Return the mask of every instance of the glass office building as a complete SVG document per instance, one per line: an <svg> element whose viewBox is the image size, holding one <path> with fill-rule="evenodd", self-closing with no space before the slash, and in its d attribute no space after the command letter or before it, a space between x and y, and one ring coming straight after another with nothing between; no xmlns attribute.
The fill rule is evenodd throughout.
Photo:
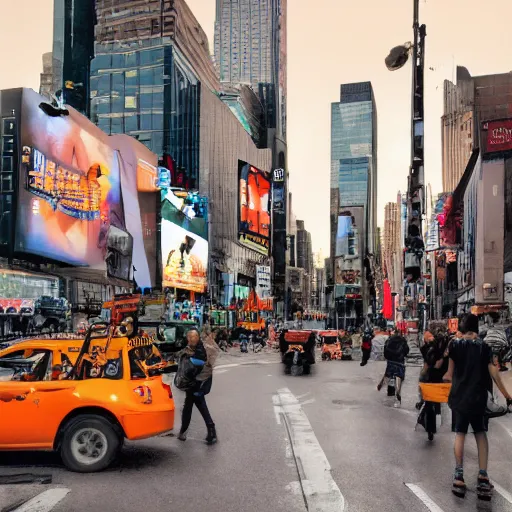
<svg viewBox="0 0 512 512"><path fill-rule="evenodd" d="M336 204L332 205L334 209L342 209L348 206L365 206L365 229L367 233L366 237L368 250L372 252L375 246L377 194L377 116L372 86L370 82L342 84L340 101L331 105L331 189L338 190L338 196Z"/></svg>
<svg viewBox="0 0 512 512"><path fill-rule="evenodd" d="M367 308L372 302L372 282L367 280L368 272L363 270L368 266L368 256L376 250L377 180L377 116L372 86L370 82L341 85L340 101L332 104L331 109L331 253L334 271L333 273L337 291L337 299L341 300L337 305L338 315L343 318L343 325L352 323L366 313ZM359 248L357 258L347 250L341 254L334 248L343 246L337 238L340 215L347 215L351 218L352 230L358 233Z"/></svg>
<svg viewBox="0 0 512 512"><path fill-rule="evenodd" d="M53 92L63 91L65 103L72 106L82 113L88 115L89 99L89 80L90 62L94 55L94 29L96 21L94 0L54 0L54 8L52 62L53 82L52 86ZM65 87L67 81L69 87Z"/></svg>
<svg viewBox="0 0 512 512"><path fill-rule="evenodd" d="M196 186L199 172L199 131L200 83L177 48L171 44L171 37L158 37L130 43L108 43L96 45L96 55L91 64L91 119L107 134L128 134L140 141L161 158L170 154L178 168L185 168L190 186Z"/></svg>

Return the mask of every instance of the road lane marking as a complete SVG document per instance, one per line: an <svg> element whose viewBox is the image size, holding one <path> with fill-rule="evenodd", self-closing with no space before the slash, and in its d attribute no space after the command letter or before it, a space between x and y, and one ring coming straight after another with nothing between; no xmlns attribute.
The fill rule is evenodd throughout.
<svg viewBox="0 0 512 512"><path fill-rule="evenodd" d="M287 387L279 390L273 399L276 418L280 415L286 427L301 486L304 499L309 512L343 512L345 508L345 499L333 478L330 464L299 401Z"/></svg>
<svg viewBox="0 0 512 512"><path fill-rule="evenodd" d="M50 512L59 502L65 498L70 491L70 489L64 488L54 488L45 491L36 496L14 510L13 512Z"/></svg>
<svg viewBox="0 0 512 512"><path fill-rule="evenodd" d="M494 481L492 481L492 485L493 484L496 491L507 501L511 504L512 504L512 494L506 490Z"/></svg>
<svg viewBox="0 0 512 512"><path fill-rule="evenodd" d="M409 483L404 484L408 487L411 492L413 492L427 508L431 512L444 512L424 491L417 485Z"/></svg>

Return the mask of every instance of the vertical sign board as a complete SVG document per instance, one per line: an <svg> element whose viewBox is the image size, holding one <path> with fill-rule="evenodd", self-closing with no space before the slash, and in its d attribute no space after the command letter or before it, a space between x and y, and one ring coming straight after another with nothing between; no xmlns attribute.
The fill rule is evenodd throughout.
<svg viewBox="0 0 512 512"><path fill-rule="evenodd" d="M286 202L286 190L285 169L275 169L272 174L272 219L273 229L272 252L274 263L274 281L275 291L274 295L277 302L284 300L284 287L286 276L286 250L287 246L286 229L287 225L286 218L287 203Z"/></svg>
<svg viewBox="0 0 512 512"><path fill-rule="evenodd" d="M263 265L256 265L256 289L257 293L260 298L267 298L271 296L271 267Z"/></svg>

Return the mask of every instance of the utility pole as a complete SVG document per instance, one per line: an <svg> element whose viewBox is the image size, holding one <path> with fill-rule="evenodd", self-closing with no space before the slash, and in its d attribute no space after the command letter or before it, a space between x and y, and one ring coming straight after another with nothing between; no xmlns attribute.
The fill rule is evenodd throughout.
<svg viewBox="0 0 512 512"><path fill-rule="evenodd" d="M412 73L411 142L411 162L408 179L407 202L407 230L405 234L405 282L409 289L409 293L412 299L411 317L419 317L418 305L419 291L418 287L423 281L422 261L424 253L423 230L423 219L425 212L424 174L424 74L426 25L419 25L419 0L413 0L414 4L413 19L413 27L414 37L412 51L413 66Z"/></svg>

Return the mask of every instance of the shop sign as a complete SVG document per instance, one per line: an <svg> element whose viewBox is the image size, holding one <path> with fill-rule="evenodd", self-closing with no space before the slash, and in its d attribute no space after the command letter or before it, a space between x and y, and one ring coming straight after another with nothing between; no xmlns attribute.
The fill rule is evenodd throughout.
<svg viewBox="0 0 512 512"><path fill-rule="evenodd" d="M507 119L505 120L491 121L483 124L483 130L487 130L487 141L486 152L488 153L502 151L512 150L512 119Z"/></svg>
<svg viewBox="0 0 512 512"><path fill-rule="evenodd" d="M259 290L266 291L271 291L271 270L270 266L256 265L256 285Z"/></svg>

